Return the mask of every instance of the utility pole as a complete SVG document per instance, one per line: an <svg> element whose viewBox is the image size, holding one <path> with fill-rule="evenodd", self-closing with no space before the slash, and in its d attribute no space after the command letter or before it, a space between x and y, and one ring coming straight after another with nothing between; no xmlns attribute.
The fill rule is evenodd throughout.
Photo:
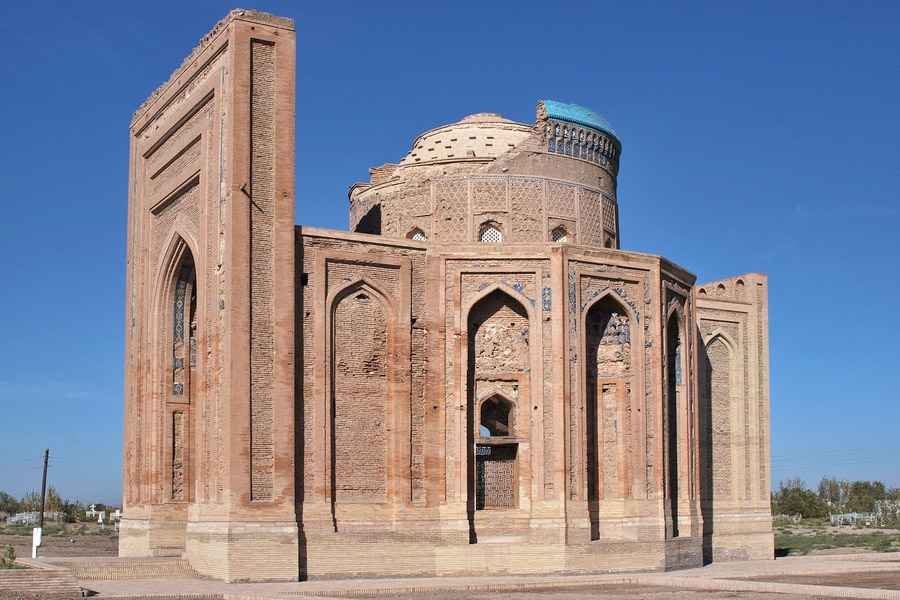
<svg viewBox="0 0 900 600"><path fill-rule="evenodd" d="M46 488L47 472L49 456L49 449L45 449L42 484L41 500L39 522L39 527L43 530L44 520L44 515L46 495Z"/></svg>
<svg viewBox="0 0 900 600"><path fill-rule="evenodd" d="M41 544L42 538L42 532L44 521L44 514L46 494L46 487L47 471L49 456L49 448L45 450L43 471L41 499L39 521L39 525L33 531L33 547L32 558L37 558L38 548Z"/></svg>

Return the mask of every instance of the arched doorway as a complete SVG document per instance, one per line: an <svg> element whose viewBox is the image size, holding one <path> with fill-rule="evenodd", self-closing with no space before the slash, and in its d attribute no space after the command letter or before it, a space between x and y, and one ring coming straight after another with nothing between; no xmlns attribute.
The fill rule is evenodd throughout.
<svg viewBox="0 0 900 600"><path fill-rule="evenodd" d="M468 487L467 504L471 542L478 542L477 529L499 535L511 534L517 525L511 513L501 511L517 509L528 486L524 482L529 477L520 477L521 447L527 436L516 423L516 407L529 404L530 378L529 315L524 306L510 295L496 288L472 305L467 318L468 349L467 474Z"/></svg>

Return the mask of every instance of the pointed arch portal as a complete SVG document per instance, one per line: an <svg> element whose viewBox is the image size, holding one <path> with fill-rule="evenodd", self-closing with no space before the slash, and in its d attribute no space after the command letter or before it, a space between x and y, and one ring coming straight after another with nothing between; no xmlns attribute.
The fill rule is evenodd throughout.
<svg viewBox="0 0 900 600"><path fill-rule="evenodd" d="M160 392L164 406L162 427L163 443L163 500L167 502L188 502L192 497L191 460L193 414L200 390L197 373L197 280L194 256L187 242L177 232L173 238L162 275L158 308L159 338L161 342L158 349Z"/></svg>
<svg viewBox="0 0 900 600"><path fill-rule="evenodd" d="M624 434L631 429L631 394L633 378L631 331L632 323L631 313L611 292L601 297L588 309L585 320L586 378L585 400L586 412L586 480L591 539L600 539L600 504L603 500L627 497L627 465L621 453L625 444Z"/></svg>
<svg viewBox="0 0 900 600"><path fill-rule="evenodd" d="M530 373L529 314L524 305L501 289L494 288L472 305L467 317L469 410L468 435L469 458L468 463L468 500L471 541L477 541L475 511L490 509L512 509L518 507L520 490L518 472L519 438L516 429L516 414L523 383ZM484 397L478 398L480 388Z"/></svg>

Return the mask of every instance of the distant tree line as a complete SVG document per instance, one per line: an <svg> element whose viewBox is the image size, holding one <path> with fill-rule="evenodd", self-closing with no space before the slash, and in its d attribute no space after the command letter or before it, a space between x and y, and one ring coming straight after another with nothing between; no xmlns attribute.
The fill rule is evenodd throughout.
<svg viewBox="0 0 900 600"><path fill-rule="evenodd" d="M858 513L879 515L886 522L900 522L900 489L886 487L882 481L851 481L830 477L823 477L815 490L809 489L801 478L795 478L780 482L778 490L772 494L772 513L776 515L800 515L805 518L826 518L833 514Z"/></svg>
<svg viewBox="0 0 900 600"><path fill-rule="evenodd" d="M90 520L85 514L88 507L79 500L71 501L62 498L53 485L47 487L45 502L45 513L59 513L65 522L73 522ZM0 491L0 517L4 518L19 513L36 512L40 510L41 496L40 491L31 490L19 499L10 494ZM109 512L114 511L119 507L110 506L100 503L95 503L95 510Z"/></svg>

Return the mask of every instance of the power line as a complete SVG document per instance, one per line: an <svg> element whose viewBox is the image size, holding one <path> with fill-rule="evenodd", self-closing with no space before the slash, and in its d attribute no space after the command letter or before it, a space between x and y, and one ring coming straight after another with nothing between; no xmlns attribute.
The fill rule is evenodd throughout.
<svg viewBox="0 0 900 600"><path fill-rule="evenodd" d="M841 460L819 461L791 463L780 465L772 465L771 471L781 471L802 468L838 466L844 466L883 462L896 460L900 455L890 455L881 457L873 457L848 460Z"/></svg>
<svg viewBox="0 0 900 600"><path fill-rule="evenodd" d="M93 459L89 458L85 459L62 457L55 457L54 460L57 461L76 462L80 463L103 464L116 464L115 461L98 459Z"/></svg>
<svg viewBox="0 0 900 600"><path fill-rule="evenodd" d="M887 457L895 457L900 456L900 449L896 450L884 450L877 452L846 452L815 456L816 455L804 456L798 456L791 459L786 458L782 459L773 459L772 463L796 462L815 461L849 458L853 459L870 457L874 458Z"/></svg>
<svg viewBox="0 0 900 600"><path fill-rule="evenodd" d="M34 460L39 460L43 457L33 457L16 461L12 461L7 463L4 463L0 464L0 467L11 465L13 464L17 464Z"/></svg>
<svg viewBox="0 0 900 600"><path fill-rule="evenodd" d="M30 454L34 451L28 450L27 451L13 452L9 452L3 453L4 458L5 457L9 457L20 456L26 454Z"/></svg>
<svg viewBox="0 0 900 600"><path fill-rule="evenodd" d="M856 453L867 453L880 450L900 450L900 444L888 444L862 447L856 447L849 449L836 449L802 453L782 454L772 454L772 462L783 460L797 458L845 454Z"/></svg>
<svg viewBox="0 0 900 600"><path fill-rule="evenodd" d="M41 466L37 466L35 467L31 467L19 470L12 471L0 472L0 475L10 475L22 473L30 471L40 470L44 467Z"/></svg>
<svg viewBox="0 0 900 600"><path fill-rule="evenodd" d="M880 462L900 459L900 453L894 454L877 455L863 456L853 456L826 458L825 457L817 459L813 458L795 461L788 461L772 464L773 468L781 468L787 466L822 465L833 464L842 464L850 462L857 464L863 464L869 462Z"/></svg>

